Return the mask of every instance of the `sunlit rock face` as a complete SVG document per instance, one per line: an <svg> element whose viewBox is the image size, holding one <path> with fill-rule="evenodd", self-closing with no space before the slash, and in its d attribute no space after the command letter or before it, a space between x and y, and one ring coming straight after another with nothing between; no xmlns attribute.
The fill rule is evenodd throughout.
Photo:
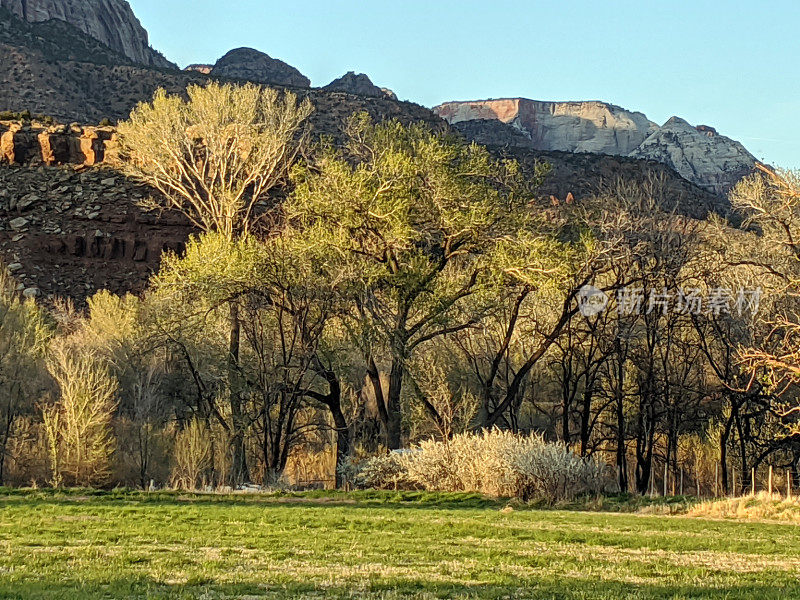
<svg viewBox="0 0 800 600"><path fill-rule="evenodd" d="M452 124L463 121L479 119L496 119L512 125L529 136L532 144L536 149L626 155L639 146L658 126L641 113L628 111L617 106L596 101L578 102L544 102L517 98L513 99L445 103L433 110Z"/></svg>
<svg viewBox="0 0 800 600"><path fill-rule="evenodd" d="M672 117L629 155L633 157L656 160L672 167L682 176L718 193L725 193L743 177L751 172L756 162L755 157L739 142L718 134L715 129L703 125L694 127L680 117Z"/></svg>
<svg viewBox="0 0 800 600"><path fill-rule="evenodd" d="M753 170L756 160L741 144L721 135L709 126L693 127L675 116L661 127L643 114L600 101L570 102L547 102L512 98L505 99L459 102L449 102L436 107L434 111L452 125L468 122L501 122L512 127L504 129L480 127L484 139L490 130L493 143L515 146L527 146L538 150L617 155L656 160L670 166L686 179L717 194L725 194L742 176Z"/></svg>
<svg viewBox="0 0 800 600"><path fill-rule="evenodd" d="M32 23L56 19L65 21L92 37L124 55L135 62L150 66L165 68L174 68L175 66L150 47L147 34L126 0L0 0L0 7L5 8L17 16Z"/></svg>

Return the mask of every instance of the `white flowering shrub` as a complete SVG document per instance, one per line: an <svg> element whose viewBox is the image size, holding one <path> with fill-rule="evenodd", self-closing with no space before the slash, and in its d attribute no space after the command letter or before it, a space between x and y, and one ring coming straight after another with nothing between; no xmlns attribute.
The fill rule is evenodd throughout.
<svg viewBox="0 0 800 600"><path fill-rule="evenodd" d="M602 492L608 482L607 466L592 458L582 458L560 444L546 442L541 436L516 434L506 431L493 430L475 434L460 434L445 442L425 441L409 451L374 458L364 462L354 481L360 485L383 488L403 486L434 491L454 491L477 492L493 496L516 497L525 500L542 500L552 502L571 499L581 494Z"/></svg>
<svg viewBox="0 0 800 600"><path fill-rule="evenodd" d="M394 453L375 456L365 460L348 460L339 468L345 480L360 488L385 489L400 489L409 487L402 467L399 461L399 455Z"/></svg>

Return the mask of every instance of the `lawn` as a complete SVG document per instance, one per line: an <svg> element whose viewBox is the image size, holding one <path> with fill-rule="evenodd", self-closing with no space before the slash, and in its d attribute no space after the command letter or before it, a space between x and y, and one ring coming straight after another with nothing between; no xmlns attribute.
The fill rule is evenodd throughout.
<svg viewBox="0 0 800 600"><path fill-rule="evenodd" d="M684 598L769 599L800 598L800 530L797 526L618 513L522 509L502 510L504 504L473 496L377 493L240 496L75 492L71 493L0 491L0 598L205 598L385 598Z"/></svg>

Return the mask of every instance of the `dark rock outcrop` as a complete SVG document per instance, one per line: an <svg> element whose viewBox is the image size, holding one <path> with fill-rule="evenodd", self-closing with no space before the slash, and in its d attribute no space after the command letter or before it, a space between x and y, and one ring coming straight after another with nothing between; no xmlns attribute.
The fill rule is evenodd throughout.
<svg viewBox="0 0 800 600"><path fill-rule="evenodd" d="M295 68L280 60L272 58L263 52L249 48L238 48L231 51L219 59L209 74L213 77L218 77L251 81L257 83L306 88L310 86L310 80L302 74Z"/></svg>
<svg viewBox="0 0 800 600"><path fill-rule="evenodd" d="M350 71L322 88L323 90L335 92L343 92L358 95L376 97L387 97L394 100L397 100L396 94L387 88L381 88L375 85L366 74L360 73L360 74Z"/></svg>

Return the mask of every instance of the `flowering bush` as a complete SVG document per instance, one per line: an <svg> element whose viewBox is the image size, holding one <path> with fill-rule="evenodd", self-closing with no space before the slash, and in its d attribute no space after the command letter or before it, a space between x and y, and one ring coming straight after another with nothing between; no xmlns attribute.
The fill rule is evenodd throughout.
<svg viewBox="0 0 800 600"><path fill-rule="evenodd" d="M571 499L581 494L602 492L608 480L605 465L592 458L582 458L560 444L545 442L541 436L516 434L506 431L492 430L476 434L459 434L444 442L426 441L409 451L373 458L363 463L354 479L357 485L382 488L403 486L435 491L459 491L478 492L494 496L516 497L526 500L543 500L552 502Z"/></svg>

